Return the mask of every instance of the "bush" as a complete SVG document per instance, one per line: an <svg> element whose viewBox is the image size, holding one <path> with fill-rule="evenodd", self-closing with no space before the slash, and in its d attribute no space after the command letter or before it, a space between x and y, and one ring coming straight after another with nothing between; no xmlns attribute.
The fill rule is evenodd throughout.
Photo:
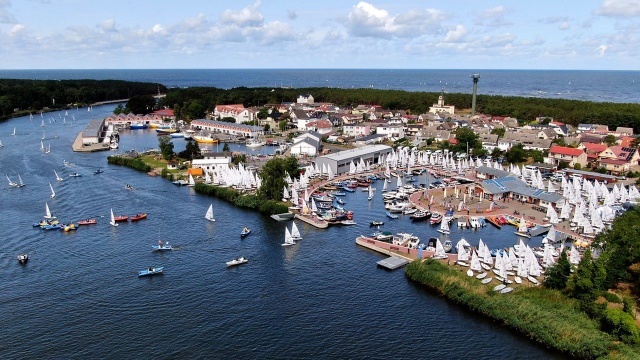
<svg viewBox="0 0 640 360"><path fill-rule="evenodd" d="M633 317L619 309L608 308L604 311L603 316L601 321L603 329L616 337L626 343L633 344L640 342L640 330L636 324Z"/></svg>
<svg viewBox="0 0 640 360"><path fill-rule="evenodd" d="M118 156L109 156L107 159L108 163L111 164L125 166L130 167L137 170L147 172L149 172L153 169L148 165L138 158L134 158Z"/></svg>
<svg viewBox="0 0 640 360"><path fill-rule="evenodd" d="M608 302L613 303L622 303L622 299L615 294L607 291L605 291L602 293L602 297L606 299Z"/></svg>
<svg viewBox="0 0 640 360"><path fill-rule="evenodd" d="M194 188L196 192L210 196L216 197L240 207L252 209L269 215L273 214L284 213L288 211L288 207L286 204L272 200L263 200L252 194L244 195L233 189L199 183L197 183Z"/></svg>

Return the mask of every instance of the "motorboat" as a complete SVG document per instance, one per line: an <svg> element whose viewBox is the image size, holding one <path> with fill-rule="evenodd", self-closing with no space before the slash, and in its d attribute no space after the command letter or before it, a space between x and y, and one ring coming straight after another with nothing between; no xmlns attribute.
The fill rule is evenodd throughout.
<svg viewBox="0 0 640 360"><path fill-rule="evenodd" d="M241 232L240 236L243 237L244 237L250 234L251 232L251 230L247 227L245 227Z"/></svg>
<svg viewBox="0 0 640 360"><path fill-rule="evenodd" d="M387 211L385 213L388 218L393 219L398 219L398 215L392 214L391 212Z"/></svg>
<svg viewBox="0 0 640 360"><path fill-rule="evenodd" d="M240 257L227 262L226 263L227 267L230 267L240 265L248 262L248 259L247 259L243 257Z"/></svg>
<svg viewBox="0 0 640 360"><path fill-rule="evenodd" d="M104 170L100 169L98 169L94 171L93 174L95 175L100 174L104 172Z"/></svg>
<svg viewBox="0 0 640 360"><path fill-rule="evenodd" d="M79 226L80 225L87 225L96 224L97 222L97 220L95 219L83 219L85 220L80 220L77 222Z"/></svg>
<svg viewBox="0 0 640 360"><path fill-rule="evenodd" d="M453 245L451 240L446 240L443 244L444 249L447 253L451 252Z"/></svg>
<svg viewBox="0 0 640 360"><path fill-rule="evenodd" d="M70 177L81 177L82 175L76 172L69 174Z"/></svg>
<svg viewBox="0 0 640 360"><path fill-rule="evenodd" d="M164 267L149 267L149 268L142 270L138 272L138 277L151 276L161 274L163 274L163 271Z"/></svg>
<svg viewBox="0 0 640 360"><path fill-rule="evenodd" d="M26 264L29 259L29 258L28 254L19 254L17 257L19 263L23 265Z"/></svg>
<svg viewBox="0 0 640 360"><path fill-rule="evenodd" d="M340 223L340 224L345 225L356 225L356 222L353 220L342 220Z"/></svg>
<svg viewBox="0 0 640 360"><path fill-rule="evenodd" d="M433 212L430 218L430 223L433 224L438 224L442 221L443 217L443 215L442 214L438 212Z"/></svg>
<svg viewBox="0 0 640 360"><path fill-rule="evenodd" d="M410 219L414 221L418 221L425 220L431 216L431 213L427 211L421 210L419 210L410 215Z"/></svg>
<svg viewBox="0 0 640 360"><path fill-rule="evenodd" d="M384 222L382 221L372 221L370 224L370 226L383 226L384 224Z"/></svg>
<svg viewBox="0 0 640 360"><path fill-rule="evenodd" d="M138 214L131 216L131 221L133 222L148 218L146 213L141 213L139 214ZM117 216L116 218L116 221L120 221ZM126 221L126 218L125 219Z"/></svg>
<svg viewBox="0 0 640 360"><path fill-rule="evenodd" d="M127 216L122 215L120 216L115 216L113 217L113 221L118 222L125 222L127 221L129 217Z"/></svg>
<svg viewBox="0 0 640 360"><path fill-rule="evenodd" d="M170 245L168 241L167 241L163 243L162 240L159 240L157 245L152 246L153 251L170 251L172 250L172 246Z"/></svg>

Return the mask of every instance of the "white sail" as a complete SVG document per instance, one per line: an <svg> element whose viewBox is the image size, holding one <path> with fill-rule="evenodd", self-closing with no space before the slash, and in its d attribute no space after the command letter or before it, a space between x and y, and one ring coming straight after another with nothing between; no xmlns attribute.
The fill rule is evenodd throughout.
<svg viewBox="0 0 640 360"><path fill-rule="evenodd" d="M213 215L213 208L212 204L211 204L207 211L205 215L205 219L206 219L213 222L215 219Z"/></svg>
<svg viewBox="0 0 640 360"><path fill-rule="evenodd" d="M439 230L437 231L443 234L450 234L449 223L450 218L445 216L441 221L441 225Z"/></svg>
<svg viewBox="0 0 640 360"><path fill-rule="evenodd" d="M112 208L110 211L110 224L115 227L116 226L118 226L118 224L116 223L114 214Z"/></svg>
<svg viewBox="0 0 640 360"><path fill-rule="evenodd" d="M382 192L386 192L387 190L388 185L388 181L384 181L383 183Z"/></svg>
<svg viewBox="0 0 640 360"><path fill-rule="evenodd" d="M56 177L57 182L58 181L63 181L64 179L59 176L55 170L54 169L54 173Z"/></svg>
<svg viewBox="0 0 640 360"><path fill-rule="evenodd" d="M569 259L570 263L575 265L579 264L580 260L581 260L580 255L578 251L574 245L572 244L571 246Z"/></svg>
<svg viewBox="0 0 640 360"><path fill-rule="evenodd" d="M545 244L552 244L556 242L557 241L556 236L556 232L554 226L552 225L549 229L549 230L546 236L543 238L542 243Z"/></svg>
<svg viewBox="0 0 640 360"><path fill-rule="evenodd" d="M291 238L292 236L293 240L302 240L302 238L299 230L295 222L293 222L292 225L291 234Z"/></svg>
<svg viewBox="0 0 640 360"><path fill-rule="evenodd" d="M8 176L9 175L6 175L7 181L8 179L9 186L14 187L18 186L18 184L10 179Z"/></svg>
<svg viewBox="0 0 640 360"><path fill-rule="evenodd" d="M436 242L435 252L433 256L435 258L446 258L447 256L443 246L439 239Z"/></svg>
<svg viewBox="0 0 640 360"><path fill-rule="evenodd" d="M2 141L0 139L0 147L3 147Z"/></svg>
<svg viewBox="0 0 640 360"><path fill-rule="evenodd" d="M56 217L54 216L53 216L48 206L48 203L45 203L45 214L44 218L47 219L53 219Z"/></svg>
<svg viewBox="0 0 640 360"><path fill-rule="evenodd" d="M468 261L469 259L469 252L466 248L470 246L469 243L464 239L460 239L456 245L456 251L458 255L458 260L463 261Z"/></svg>
<svg viewBox="0 0 640 360"><path fill-rule="evenodd" d="M191 173L190 175L189 173L188 182L187 186L191 187L195 186L195 181Z"/></svg>
<svg viewBox="0 0 640 360"><path fill-rule="evenodd" d="M51 192L50 198L53 199L54 199L56 195L54 190L50 182L49 184Z"/></svg>
<svg viewBox="0 0 640 360"><path fill-rule="evenodd" d="M374 195L372 187L369 184L368 191L368 200L372 200Z"/></svg>
<svg viewBox="0 0 640 360"><path fill-rule="evenodd" d="M470 269L476 271L481 271L482 269L477 253L474 251L473 251L470 265Z"/></svg>
<svg viewBox="0 0 640 360"><path fill-rule="evenodd" d="M18 187L22 187L25 186L25 185L22 179L21 178L21 177L18 173Z"/></svg>
<svg viewBox="0 0 640 360"><path fill-rule="evenodd" d="M284 246L288 246L296 244L295 243L293 238L287 227L285 227L285 236L284 243L280 245Z"/></svg>
<svg viewBox="0 0 640 360"><path fill-rule="evenodd" d="M290 197L289 193L285 185L283 188L283 201L287 201Z"/></svg>

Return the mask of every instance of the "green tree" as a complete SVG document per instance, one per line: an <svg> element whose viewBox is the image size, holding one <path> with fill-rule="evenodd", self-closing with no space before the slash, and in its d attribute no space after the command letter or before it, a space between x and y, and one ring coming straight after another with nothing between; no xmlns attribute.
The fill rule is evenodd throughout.
<svg viewBox="0 0 640 360"><path fill-rule="evenodd" d="M543 163L544 161L544 157L542 151L538 150L529 150L528 152L528 156L533 158L533 161L539 163Z"/></svg>
<svg viewBox="0 0 640 360"><path fill-rule="evenodd" d="M202 155L201 150L197 142L193 141L188 141L185 146L185 150L179 153L179 157L190 160L203 158L202 157Z"/></svg>
<svg viewBox="0 0 640 360"><path fill-rule="evenodd" d="M265 133L269 133L270 127L270 125L269 124L265 124L264 127L264 131Z"/></svg>
<svg viewBox="0 0 640 360"><path fill-rule="evenodd" d="M228 143L224 143L223 150L221 151L225 152L229 152L230 150L229 144Z"/></svg>
<svg viewBox="0 0 640 360"><path fill-rule="evenodd" d="M267 108L262 108L256 115L257 118L261 120L262 120L266 119L269 115L269 109Z"/></svg>
<svg viewBox="0 0 640 360"><path fill-rule="evenodd" d="M585 252L573 276L570 280L568 284L572 291L572 295L579 300L580 300L583 307L590 305L597 298L599 290L594 283L594 263L592 256L591 250L589 247Z"/></svg>
<svg viewBox="0 0 640 360"><path fill-rule="evenodd" d="M478 136L473 129L465 128L458 128L456 132L456 137L455 137L458 142L453 151L467 153L467 149L470 151L481 148L483 146L479 140Z"/></svg>
<svg viewBox="0 0 640 360"><path fill-rule="evenodd" d="M603 142L609 146L611 146L616 145L617 141L616 137L614 135L610 134L606 136L605 136L603 140Z"/></svg>
<svg viewBox="0 0 640 360"><path fill-rule="evenodd" d="M565 161L560 161L558 164L558 170L562 170L567 168L569 167L569 163Z"/></svg>
<svg viewBox="0 0 640 360"><path fill-rule="evenodd" d="M189 119L199 119L204 118L205 114L206 113L205 108L198 100L193 100L189 105L187 109L187 114Z"/></svg>
<svg viewBox="0 0 640 360"><path fill-rule="evenodd" d="M143 114L145 115L151 113L156 105L155 98L151 95L137 95L132 97L127 101L126 109L130 112L136 114Z"/></svg>
<svg viewBox="0 0 640 360"><path fill-rule="evenodd" d="M490 133L493 134L497 134L500 138L504 137L506 129L504 127L502 128L496 128L492 129Z"/></svg>
<svg viewBox="0 0 640 360"><path fill-rule="evenodd" d="M287 122L286 120L282 120L278 122L278 126L280 130L280 131L284 132L286 130L287 126Z"/></svg>
<svg viewBox="0 0 640 360"><path fill-rule="evenodd" d="M491 157L494 158L500 158L503 154L504 152L499 149L501 148L496 147L492 150L491 155Z"/></svg>
<svg viewBox="0 0 640 360"><path fill-rule="evenodd" d="M170 136L161 136L158 138L159 146L161 152L165 160L169 160L173 158L174 154L174 145L171 141L171 140Z"/></svg>
<svg viewBox="0 0 640 360"><path fill-rule="evenodd" d="M282 196L282 190L286 185L285 179L288 174L293 177L298 174L299 165L297 159L293 157L289 157L285 158L274 158L265 163L259 175L262 180L262 184L257 193L259 198L267 200L281 200Z"/></svg>
<svg viewBox="0 0 640 360"><path fill-rule="evenodd" d="M580 170L582 169L582 165L579 163L575 163L573 168L576 170Z"/></svg>
<svg viewBox="0 0 640 360"><path fill-rule="evenodd" d="M567 145L567 144L563 136L561 136L552 140L552 144L557 144L555 145L566 147Z"/></svg>
<svg viewBox="0 0 640 360"><path fill-rule="evenodd" d="M219 121L232 123L236 123L236 119L232 117L225 117L220 119L219 120Z"/></svg>
<svg viewBox="0 0 640 360"><path fill-rule="evenodd" d="M554 264L548 268L545 272L545 277L544 284L547 288L563 290L567 286L567 282L571 273L571 265L569 261L567 256L566 251L563 251L557 263Z"/></svg>
<svg viewBox="0 0 640 360"><path fill-rule="evenodd" d="M523 149L523 145L520 143L513 146L508 150L506 151L505 156L506 160L512 164L519 163L523 162L525 160L526 154L525 150Z"/></svg>
<svg viewBox="0 0 640 360"><path fill-rule="evenodd" d="M114 108L113 113L113 114L117 115L125 113L125 108L121 105L123 104L119 104Z"/></svg>

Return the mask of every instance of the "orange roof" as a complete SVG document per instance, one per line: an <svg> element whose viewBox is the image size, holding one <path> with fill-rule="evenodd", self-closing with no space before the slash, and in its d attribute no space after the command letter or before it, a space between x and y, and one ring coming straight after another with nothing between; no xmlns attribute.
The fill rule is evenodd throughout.
<svg viewBox="0 0 640 360"><path fill-rule="evenodd" d="M608 148L607 145L603 144L590 143L586 142L588 143L583 143L583 147L584 146L586 151L589 152L597 152L599 153L606 150Z"/></svg>
<svg viewBox="0 0 640 360"><path fill-rule="evenodd" d="M572 156L579 156L583 154L584 152L583 150L574 148L565 147L554 145L556 146L551 147L550 152L550 153L554 154L558 154Z"/></svg>

